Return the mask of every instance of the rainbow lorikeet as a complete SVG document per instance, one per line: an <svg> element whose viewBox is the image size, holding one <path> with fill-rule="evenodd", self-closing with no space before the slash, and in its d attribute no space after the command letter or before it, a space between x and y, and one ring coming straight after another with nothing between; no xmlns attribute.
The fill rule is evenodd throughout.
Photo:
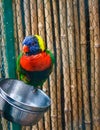
<svg viewBox="0 0 100 130"><path fill-rule="evenodd" d="M33 86L36 88L42 86L43 84L49 76L51 74L54 62L54 56L51 52L50 50L46 49L45 43L44 42L40 35L35 35L33 36L26 36L22 43L22 51L18 57L17 60L17 73L20 80L24 81L24 82Z"/></svg>

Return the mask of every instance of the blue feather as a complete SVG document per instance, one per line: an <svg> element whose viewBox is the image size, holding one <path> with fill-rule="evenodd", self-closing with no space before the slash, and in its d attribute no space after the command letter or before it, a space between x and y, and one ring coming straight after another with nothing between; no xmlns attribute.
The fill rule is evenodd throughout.
<svg viewBox="0 0 100 130"><path fill-rule="evenodd" d="M30 55L39 53L40 51L41 53L41 50L39 46L38 39L37 41L36 37L32 36L26 36L22 43L22 45L25 45L29 47L30 51L29 53Z"/></svg>

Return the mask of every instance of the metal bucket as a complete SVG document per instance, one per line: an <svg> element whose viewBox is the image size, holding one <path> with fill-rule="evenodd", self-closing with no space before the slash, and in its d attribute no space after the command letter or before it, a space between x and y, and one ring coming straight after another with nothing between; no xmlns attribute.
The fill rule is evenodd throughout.
<svg viewBox="0 0 100 130"><path fill-rule="evenodd" d="M50 106L51 104L50 98L41 90L37 89L35 90L33 87L33 86L28 85L21 81L13 79L5 79L0 81L0 109L2 112L3 117L10 121L23 125L33 125L37 123L43 116L44 112L46 112Z"/></svg>

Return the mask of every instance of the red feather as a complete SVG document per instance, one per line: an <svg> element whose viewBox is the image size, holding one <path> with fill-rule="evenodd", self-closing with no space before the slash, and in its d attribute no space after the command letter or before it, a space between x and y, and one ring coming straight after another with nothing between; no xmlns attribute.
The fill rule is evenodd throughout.
<svg viewBox="0 0 100 130"><path fill-rule="evenodd" d="M50 55L45 52L40 53L35 55L28 56L23 54L23 55L20 60L20 64L24 70L25 69L27 71L42 71L50 67L52 63Z"/></svg>

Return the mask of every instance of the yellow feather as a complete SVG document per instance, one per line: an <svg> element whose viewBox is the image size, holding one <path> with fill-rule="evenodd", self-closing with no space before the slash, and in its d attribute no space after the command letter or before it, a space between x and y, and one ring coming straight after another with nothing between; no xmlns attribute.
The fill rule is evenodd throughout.
<svg viewBox="0 0 100 130"><path fill-rule="evenodd" d="M41 36L37 35L34 36L38 39L39 45L41 50L44 51L46 49L45 44Z"/></svg>

